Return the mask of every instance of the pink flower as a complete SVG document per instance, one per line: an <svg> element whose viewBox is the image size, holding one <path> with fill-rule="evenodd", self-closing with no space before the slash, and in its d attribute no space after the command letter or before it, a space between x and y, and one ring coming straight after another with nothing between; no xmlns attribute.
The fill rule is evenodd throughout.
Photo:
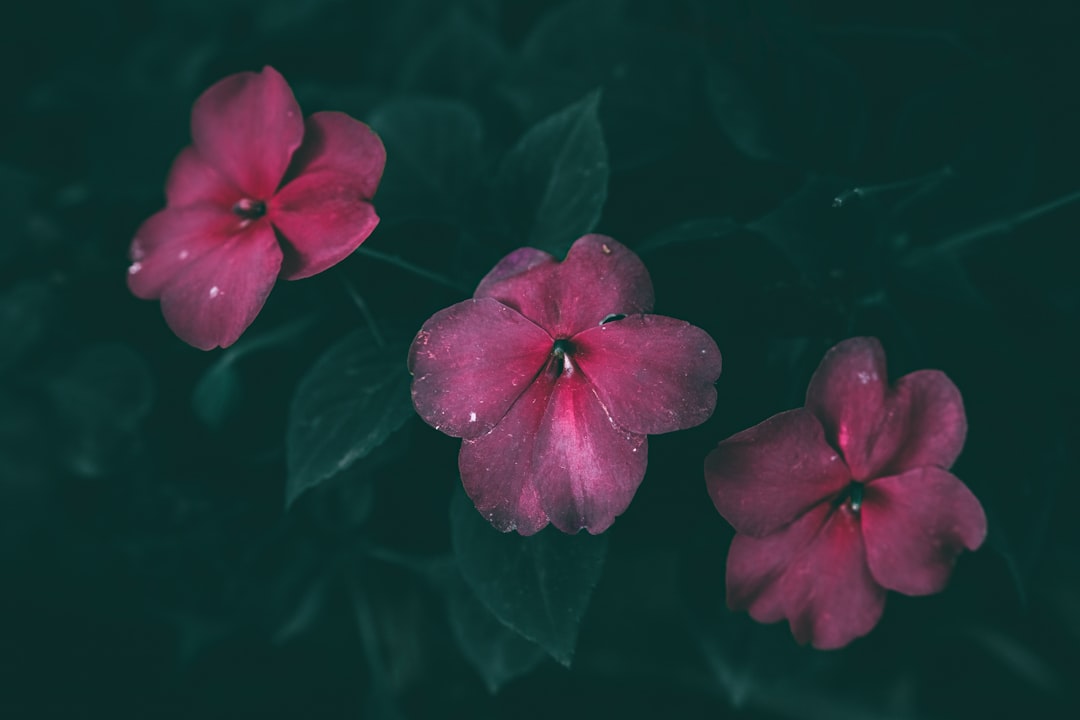
<svg viewBox="0 0 1080 720"><path fill-rule="evenodd" d="M811 380L804 408L784 412L723 441L705 460L705 477L715 506L737 531L728 555L727 578L728 605L766 623L787 619L797 641L821 648L838 648L869 632L881 618L887 589L914 596L936 593L944 589L960 551L978 549L987 534L983 507L965 485L948 471L962 449L967 427L960 392L941 371L925 370L908 374L889 387L883 350L875 338L853 338L830 349Z"/></svg>
<svg viewBox="0 0 1080 720"><path fill-rule="evenodd" d="M425 421L448 435L463 438L458 464L465 489L479 510L498 530L534 534L550 522L564 532L602 533L627 508L644 475L647 462L647 436L695 426L706 420L714 410L721 359L715 343L704 331L685 322L651 314L654 291L647 271L635 253L608 237L588 235L577 240L561 264L543 251L524 247L507 256L482 280L472 298L440 311L426 322L410 347L409 368L415 376L412 388L414 406Z"/></svg>
<svg viewBox="0 0 1080 720"><path fill-rule="evenodd" d="M370 234L379 221L371 202L383 171L386 155L380 139L365 125L341 113L321 112L304 119L285 78L268 66L260 73L240 73L226 77L201 94L193 107L191 125L193 142L176 157L166 184L166 207L143 223L131 244L128 286L137 297L160 300L165 321L182 340L202 349L231 345L255 319L279 276L289 280L311 276L335 265L355 250Z"/></svg>

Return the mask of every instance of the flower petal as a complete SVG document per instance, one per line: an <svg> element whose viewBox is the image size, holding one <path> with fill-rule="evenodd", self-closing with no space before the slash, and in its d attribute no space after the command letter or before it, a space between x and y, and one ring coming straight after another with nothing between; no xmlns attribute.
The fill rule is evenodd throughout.
<svg viewBox="0 0 1080 720"><path fill-rule="evenodd" d="M634 315L619 320L592 327L573 337L573 360L593 385L599 398L617 424L635 433L646 434L664 433L696 426L707 420L715 409L716 397L715 383L721 371L721 355L713 339L701 329L682 321L655 315Z"/></svg>
<svg viewBox="0 0 1080 720"><path fill-rule="evenodd" d="M230 210L236 202L243 197L243 193L239 190L200 156L195 146L191 145L182 150L174 161L166 182L166 197L168 207L181 207L201 203L215 204Z"/></svg>
<svg viewBox="0 0 1080 720"><path fill-rule="evenodd" d="M259 313L276 280L282 260L282 253L271 224L265 220L254 223L224 243L204 253L163 288L161 296L162 312L170 328L183 340L196 347L206 350L219 346L226 347L234 343Z"/></svg>
<svg viewBox="0 0 1080 720"><path fill-rule="evenodd" d="M824 432L818 419L808 410L798 409L778 414L721 442L705 459L705 476L709 493L718 511L740 534L758 537L770 535L796 519L810 508L827 500L842 491L850 481L849 471L837 452L825 442Z"/></svg>
<svg viewBox="0 0 1080 720"><path fill-rule="evenodd" d="M652 284L645 266L633 252L613 239L600 235L586 235L575 242L562 263L548 262L536 254L524 255L520 250L505 258L480 285L473 297L492 297L516 309L557 338L568 338L590 327L597 326L606 317L613 314L629 315L650 312L654 301ZM508 272L515 265L520 265L521 271L514 275Z"/></svg>
<svg viewBox="0 0 1080 720"><path fill-rule="evenodd" d="M553 256L546 252L530 247L522 247L510 253L500 260L493 269L486 274L477 287L473 297L493 297L497 295L499 284L540 265L556 266L558 262Z"/></svg>
<svg viewBox="0 0 1080 720"><path fill-rule="evenodd" d="M962 398L958 389L943 372L935 370L922 370L900 377L886 402L889 420L898 427L890 433L899 436L896 449L885 463L885 473L898 474L908 470L932 465L945 469L950 468L960 454L966 437L967 423Z"/></svg>
<svg viewBox="0 0 1080 720"><path fill-rule="evenodd" d="M896 438L889 436L883 438L880 433L886 413L887 376L884 351L877 339L860 337L843 341L828 351L811 379L807 392L806 407L815 413L823 424L827 440L842 452L854 478L861 480L870 478L881 465L883 455L887 458L896 447Z"/></svg>
<svg viewBox="0 0 1080 720"><path fill-rule="evenodd" d="M728 605L733 610L747 610L758 622L771 623L786 618L797 641L822 649L839 648L872 630L883 612L886 592L869 573L863 541L856 516L844 506L834 510L828 502L819 505L779 532L760 539L736 534L729 551L726 576Z"/></svg>
<svg viewBox="0 0 1080 720"><path fill-rule="evenodd" d="M158 299L168 284L186 272L193 263L205 254L226 243L241 230L241 219L228 210L213 204L203 203L183 208L167 208L153 215L140 226L130 248L130 256L133 262L128 271L128 285L133 294L143 299Z"/></svg>
<svg viewBox="0 0 1080 720"><path fill-rule="evenodd" d="M519 313L494 300L485 298L479 300L469 299L438 312L424 324L410 347L408 362L410 371L415 375L412 387L413 402L421 417L438 430L456 437L475 438L494 428L542 370L552 349L553 341L546 333Z"/></svg>
<svg viewBox="0 0 1080 720"><path fill-rule="evenodd" d="M370 127L346 114L338 112L317 112L305 120L303 142L294 154L286 176L287 182L310 172L329 171L348 176L350 187L363 199L369 200L374 197L384 170L386 154L382 141Z"/></svg>
<svg viewBox="0 0 1080 720"><path fill-rule="evenodd" d="M554 525L564 532L574 533L583 528L594 535L605 531L629 505L645 474L647 462L647 441L645 436L629 432L615 424L597 397L590 384L579 372L564 371L556 382L545 414L541 422L534 452L534 482L544 509Z"/></svg>
<svg viewBox="0 0 1080 720"><path fill-rule="evenodd" d="M286 80L275 70L267 65L261 73L245 72L228 76L207 89L195 103L192 113L192 136L199 155L240 190L252 198L265 201L271 197L283 178L293 153L301 144L304 128L300 109Z"/></svg>
<svg viewBox="0 0 1080 720"><path fill-rule="evenodd" d="M964 548L975 550L983 543L987 532L986 516L978 500L962 482L950 473L940 468L926 467L875 480L866 485L861 507L863 531L870 570L877 582L887 588L909 595L924 595L939 592L945 587L958 555Z"/></svg>
<svg viewBox="0 0 1080 720"><path fill-rule="evenodd" d="M284 238L286 256L281 275L286 279L293 280L308 277L323 271L336 264L352 253L371 234L379 220L372 205L364 199L354 177L333 171L319 171L303 174L282 188L271 201L268 208L268 217Z"/></svg>
<svg viewBox="0 0 1080 720"><path fill-rule="evenodd" d="M542 373L527 388L497 425L489 433L463 440L459 456L459 469L465 490L478 510L501 532L516 531L522 535L533 535L549 523L532 478L538 431L552 392L554 378L548 373Z"/></svg>

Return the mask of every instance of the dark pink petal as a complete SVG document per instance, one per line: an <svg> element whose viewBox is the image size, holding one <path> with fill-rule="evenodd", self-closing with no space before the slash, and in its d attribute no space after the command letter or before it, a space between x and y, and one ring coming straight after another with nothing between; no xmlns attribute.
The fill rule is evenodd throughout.
<svg viewBox="0 0 1080 720"><path fill-rule="evenodd" d="M656 315L633 315L623 319L591 327L573 337L573 360L593 385L600 400L618 425L635 433L646 434L664 433L696 426L709 418L715 408L716 396L715 383L721 372L721 355L714 341L706 332L686 322Z"/></svg>
<svg viewBox="0 0 1080 720"><path fill-rule="evenodd" d="M363 199L369 200L374 197L384 169L386 158L385 149L380 139L369 126L343 113L337 112L318 112L306 118L303 142L294 154L286 179L291 180L307 173L329 171L350 177L349 186Z"/></svg>
<svg viewBox="0 0 1080 720"><path fill-rule="evenodd" d="M305 131L300 109L286 81L276 70L268 66L260 73L247 72L231 75L214 84L197 99L192 112L192 136L199 155L251 199L268 201L283 178L294 151L300 146Z"/></svg>
<svg viewBox="0 0 1080 720"><path fill-rule="evenodd" d="M891 433L882 438L881 430L886 415L885 402L888 386L884 351L876 338L853 338L840 343L828 351L812 378L807 392L806 407L816 414L823 424L828 441L840 449L854 477L861 480L870 478L895 449L898 437Z"/></svg>
<svg viewBox="0 0 1080 720"><path fill-rule="evenodd" d="M727 594L729 607L734 610L746 610L759 622L771 623L786 618L797 641L822 649L838 648L867 633L875 626L883 612L886 592L869 573L863 541L857 518L846 505L835 509L828 503L822 503L777 533L759 539L739 534L733 539L727 562Z"/></svg>
<svg viewBox="0 0 1080 720"><path fill-rule="evenodd" d="M303 174L282 188L268 205L268 217L281 234L286 245L286 255L281 275L286 279L293 280L312 276L338 263L354 251L373 231L379 220L372 205L364 199L355 177L332 171L317 171Z"/></svg>
<svg viewBox="0 0 1080 720"><path fill-rule="evenodd" d="M562 263L546 262L539 254L525 255L518 251L507 258L479 286L474 297L492 297L516 309L545 329L554 337L564 339L593 326L598 326L608 315L619 314L628 315L649 312L653 305L653 288L646 268L633 252L613 239L600 235L587 235L576 241ZM516 274L510 274L509 269L516 264L526 269Z"/></svg>
<svg viewBox="0 0 1080 720"><path fill-rule="evenodd" d="M211 165L201 158L193 145L182 150L173 163L166 184L167 206L172 207L181 207L201 203L215 204L231 210L234 204L243 197L243 193L234 186Z"/></svg>
<svg viewBox="0 0 1080 720"><path fill-rule="evenodd" d="M614 423L597 397L590 383L578 371L564 370L555 384L547 410L541 422L534 452L533 479L544 509L554 525L564 532L574 533L583 528L594 534L604 532L629 505L646 471L647 459L646 436L629 432Z"/></svg>
<svg viewBox="0 0 1080 720"><path fill-rule="evenodd" d="M897 474L907 470L931 465L949 469L960 454L966 437L967 423L962 398L958 389L943 372L935 370L924 370L905 375L898 380L886 403L891 421L898 426L894 433L900 436L898 447L885 463L885 472Z"/></svg>
<svg viewBox="0 0 1080 720"><path fill-rule="evenodd" d="M493 269L486 274L477 287L473 297L483 297L494 296L498 291L499 284L527 271L539 265L546 265L555 266L558 262L549 253L530 247L523 247L512 252L500 260Z"/></svg>
<svg viewBox="0 0 1080 720"><path fill-rule="evenodd" d="M822 426L812 413L803 408L778 414L721 442L705 459L705 474L708 491L718 511L740 534L758 537L770 535L794 520L815 505L828 501L846 488L850 481L849 471L837 452L826 443Z"/></svg>
<svg viewBox="0 0 1080 720"><path fill-rule="evenodd" d="M939 592L945 587L959 553L964 549L975 550L983 543L987 532L987 521L979 501L963 483L949 472L935 467L926 467L875 480L866 485L861 507L862 527L870 570L877 582L889 589L909 595L924 595Z"/></svg>
<svg viewBox="0 0 1080 720"><path fill-rule="evenodd" d="M497 425L487 434L463 440L459 456L459 468L464 488L478 509L498 530L505 532L516 531L523 535L533 535L548 524L548 517L542 507L534 480L534 461L538 431L551 396L554 380L550 373L542 373L526 390Z"/></svg>
<svg viewBox="0 0 1080 720"><path fill-rule="evenodd" d="M474 438L491 430L525 391L544 367L554 343L545 332L514 310L491 299L470 299L438 312L424 324L410 347L408 363L414 378L412 388L413 402L421 417L438 430L455 437Z"/></svg>
<svg viewBox="0 0 1080 720"><path fill-rule="evenodd" d="M182 208L167 208L153 215L140 226L131 245L130 256L133 261L128 270L128 285L133 294L144 299L158 299L167 285L186 273L193 264L205 254L220 247L241 230L242 220L229 210L216 205L204 203Z"/></svg>
<svg viewBox="0 0 1080 720"><path fill-rule="evenodd" d="M254 223L222 244L204 253L163 288L161 296L162 311L168 325L184 341L205 351L218 346L226 347L234 343L259 313L276 280L282 260L282 253L271 224L264 219Z"/></svg>

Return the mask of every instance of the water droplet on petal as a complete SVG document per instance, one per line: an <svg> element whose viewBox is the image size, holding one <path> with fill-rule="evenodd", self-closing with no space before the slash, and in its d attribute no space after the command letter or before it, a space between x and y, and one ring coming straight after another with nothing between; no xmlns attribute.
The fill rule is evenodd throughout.
<svg viewBox="0 0 1080 720"><path fill-rule="evenodd" d="M477 420L477 415L475 411L473 411L469 413L469 422L476 422Z"/></svg>
<svg viewBox="0 0 1080 720"><path fill-rule="evenodd" d="M189 256L189 251L185 250L181 250L178 254L178 258L181 260L186 260Z"/></svg>
<svg viewBox="0 0 1080 720"><path fill-rule="evenodd" d="M209 296L211 299L215 298L219 296L221 291L218 286L212 286L209 291Z"/></svg>
<svg viewBox="0 0 1080 720"><path fill-rule="evenodd" d="M136 261L129 267L128 271L130 275L134 275L141 271L143 266L141 262Z"/></svg>

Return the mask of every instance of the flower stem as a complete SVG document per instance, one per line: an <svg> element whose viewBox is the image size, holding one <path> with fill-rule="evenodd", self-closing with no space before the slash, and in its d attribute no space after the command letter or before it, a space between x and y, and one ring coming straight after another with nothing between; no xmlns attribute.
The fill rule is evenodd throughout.
<svg viewBox="0 0 1080 720"><path fill-rule="evenodd" d="M387 254L361 245L355 252L400 268L406 271L460 292L471 292L470 289L455 281L438 273L416 265L397 256Z"/></svg>
<svg viewBox="0 0 1080 720"><path fill-rule="evenodd" d="M382 350L386 346L384 338L377 325L371 312L367 304L347 279L342 278L342 280L345 290L364 318L367 325L378 347Z"/></svg>
<svg viewBox="0 0 1080 720"><path fill-rule="evenodd" d="M976 241L989 236L1008 234L1021 225L1060 208L1080 200L1080 189L1010 217L998 219L956 234L933 246L913 252L905 259L904 264L910 267L917 265L935 256L956 254L965 250Z"/></svg>
<svg viewBox="0 0 1080 720"><path fill-rule="evenodd" d="M833 207L840 208L855 198L862 199L883 193L915 186L931 185L935 186L942 181L952 176L954 172L951 166L947 165L939 169L917 177L877 185L853 187L837 195L833 201Z"/></svg>

